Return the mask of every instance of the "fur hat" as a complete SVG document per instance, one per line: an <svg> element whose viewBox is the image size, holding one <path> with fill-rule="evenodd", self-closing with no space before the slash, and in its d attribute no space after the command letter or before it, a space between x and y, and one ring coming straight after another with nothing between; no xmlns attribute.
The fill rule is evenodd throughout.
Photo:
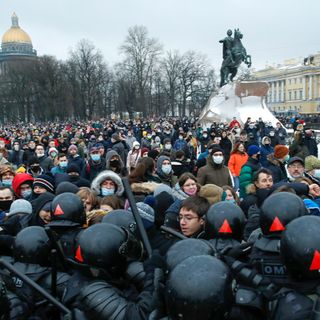
<svg viewBox="0 0 320 320"><path fill-rule="evenodd" d="M312 155L305 157L305 171L310 171L314 169L320 169L320 160L316 157Z"/></svg>
<svg viewBox="0 0 320 320"><path fill-rule="evenodd" d="M205 198L209 201L210 205L212 205L218 202L222 201L223 189L220 187L216 185L212 184L207 184L201 187L198 195Z"/></svg>
<svg viewBox="0 0 320 320"><path fill-rule="evenodd" d="M289 152L289 151L288 147L287 147L283 145L276 145L274 149L274 157L278 159L284 158Z"/></svg>

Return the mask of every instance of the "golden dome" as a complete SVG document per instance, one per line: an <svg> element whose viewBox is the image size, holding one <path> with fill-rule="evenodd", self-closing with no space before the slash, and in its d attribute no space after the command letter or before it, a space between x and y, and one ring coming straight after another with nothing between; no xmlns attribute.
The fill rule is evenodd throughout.
<svg viewBox="0 0 320 320"><path fill-rule="evenodd" d="M12 19L12 25L10 29L5 32L2 38L2 44L15 42L16 43L25 43L32 44L31 38L30 37L25 31L21 29L18 23L18 19L17 15L13 12Z"/></svg>

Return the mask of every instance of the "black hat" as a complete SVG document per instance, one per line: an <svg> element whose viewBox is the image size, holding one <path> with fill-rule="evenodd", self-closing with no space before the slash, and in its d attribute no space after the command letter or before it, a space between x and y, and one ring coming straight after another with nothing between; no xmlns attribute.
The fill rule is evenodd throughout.
<svg viewBox="0 0 320 320"><path fill-rule="evenodd" d="M302 158L298 157L293 157L289 159L288 164L289 165L290 165L295 162L300 162L304 167L304 160Z"/></svg>
<svg viewBox="0 0 320 320"><path fill-rule="evenodd" d="M60 183L59 183L56 189L55 194L58 195L66 192L70 192L74 194L75 194L79 191L79 187L72 183L68 181L64 181Z"/></svg>
<svg viewBox="0 0 320 320"><path fill-rule="evenodd" d="M68 166L66 172L68 173L75 172L79 174L80 174L80 168L77 164L73 163L69 165Z"/></svg>

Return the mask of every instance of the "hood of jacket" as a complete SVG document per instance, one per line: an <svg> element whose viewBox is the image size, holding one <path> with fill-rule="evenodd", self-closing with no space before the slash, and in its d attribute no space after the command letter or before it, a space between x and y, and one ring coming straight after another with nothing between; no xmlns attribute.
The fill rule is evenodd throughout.
<svg viewBox="0 0 320 320"><path fill-rule="evenodd" d="M123 162L119 154L114 150L109 150L106 154L105 160L106 162L106 169L109 170L110 170L110 161L113 156L117 156L120 162L121 170L124 166Z"/></svg>
<svg viewBox="0 0 320 320"><path fill-rule="evenodd" d="M114 172L110 170L104 170L98 174L96 178L92 181L91 185L91 189L93 189L99 196L101 193L101 186L100 188L101 183L107 179L111 180L115 183L117 187L115 193L116 196L121 196L124 192L124 187L121 179L119 175Z"/></svg>

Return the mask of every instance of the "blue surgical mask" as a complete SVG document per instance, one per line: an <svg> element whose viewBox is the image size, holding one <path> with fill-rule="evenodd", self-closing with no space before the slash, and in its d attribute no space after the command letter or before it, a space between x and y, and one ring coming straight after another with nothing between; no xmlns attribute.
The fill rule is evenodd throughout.
<svg viewBox="0 0 320 320"><path fill-rule="evenodd" d="M62 168L66 168L68 164L68 162L66 161L60 161L59 166Z"/></svg>
<svg viewBox="0 0 320 320"><path fill-rule="evenodd" d="M31 194L32 192L31 188L30 190L25 190L21 192L21 195L23 199L24 199L28 198Z"/></svg>
<svg viewBox="0 0 320 320"><path fill-rule="evenodd" d="M90 155L93 161L99 161L101 157L100 154L92 154Z"/></svg>
<svg viewBox="0 0 320 320"><path fill-rule="evenodd" d="M8 179L4 179L3 181L2 179L2 185L6 187L11 187L12 185L12 180Z"/></svg>
<svg viewBox="0 0 320 320"><path fill-rule="evenodd" d="M162 165L162 168L161 168L164 174L169 175L172 170L172 168L170 164L166 164L168 165Z"/></svg>
<svg viewBox="0 0 320 320"><path fill-rule="evenodd" d="M115 191L115 189L113 188L107 189L109 188L101 188L101 195L104 196L114 195Z"/></svg>
<svg viewBox="0 0 320 320"><path fill-rule="evenodd" d="M235 199L228 199L230 200L226 200L226 201L231 203L236 204L236 203Z"/></svg>

